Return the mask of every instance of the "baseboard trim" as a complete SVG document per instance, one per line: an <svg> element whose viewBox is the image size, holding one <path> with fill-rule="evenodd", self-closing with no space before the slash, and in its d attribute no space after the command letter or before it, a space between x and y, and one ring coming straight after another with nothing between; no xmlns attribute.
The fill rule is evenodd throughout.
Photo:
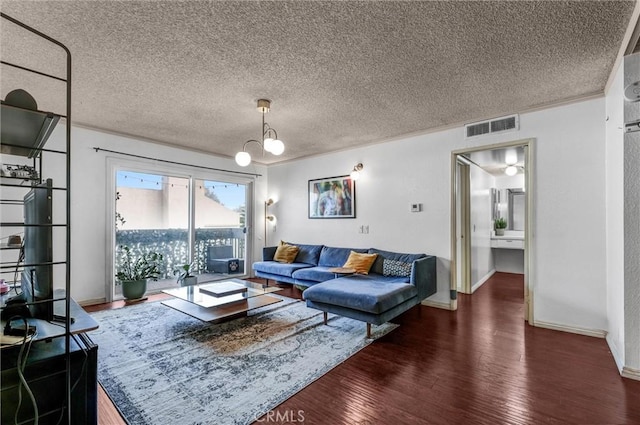
<svg viewBox="0 0 640 425"><path fill-rule="evenodd" d="M106 298L99 298L97 299L91 299L78 302L79 305L82 306L88 306L93 305L106 303Z"/></svg>
<svg viewBox="0 0 640 425"><path fill-rule="evenodd" d="M490 278L496 273L496 269L495 268L490 271L479 281L472 286L471 291L472 294L478 289Z"/></svg>
<svg viewBox="0 0 640 425"><path fill-rule="evenodd" d="M610 340L609 335L607 335L606 340L610 351L618 369L620 374L622 377L640 381L640 370L628 367L623 365L623 362L618 350L617 350L615 346Z"/></svg>
<svg viewBox="0 0 640 425"><path fill-rule="evenodd" d="M425 306L431 307L448 310L454 310L451 306L450 302L435 301L429 300L424 300L420 303Z"/></svg>
<svg viewBox="0 0 640 425"><path fill-rule="evenodd" d="M621 375L624 368L624 365L622 359L619 352L616 348L614 344L612 342L610 336L612 334L607 334L606 338L605 338L610 351L618 369Z"/></svg>
<svg viewBox="0 0 640 425"><path fill-rule="evenodd" d="M533 324L534 326L548 329L571 333L593 337L600 338L606 338L607 332L608 331L596 329L589 329L571 326L564 325L553 323L535 320Z"/></svg>
<svg viewBox="0 0 640 425"><path fill-rule="evenodd" d="M625 377L626 378L632 379L640 381L640 370L635 369L624 366L621 372L621 376Z"/></svg>

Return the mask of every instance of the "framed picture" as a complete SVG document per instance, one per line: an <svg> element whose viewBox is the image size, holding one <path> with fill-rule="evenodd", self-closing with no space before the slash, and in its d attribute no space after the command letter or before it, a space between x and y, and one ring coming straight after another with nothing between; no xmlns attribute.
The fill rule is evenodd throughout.
<svg viewBox="0 0 640 425"><path fill-rule="evenodd" d="M309 202L309 218L319 219L336 218L356 218L355 205L355 183L348 175L311 180L310 179L308 184Z"/></svg>

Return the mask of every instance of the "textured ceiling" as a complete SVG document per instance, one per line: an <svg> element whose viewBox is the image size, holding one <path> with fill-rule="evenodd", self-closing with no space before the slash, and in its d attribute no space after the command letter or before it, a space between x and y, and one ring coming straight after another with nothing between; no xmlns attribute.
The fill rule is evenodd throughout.
<svg viewBox="0 0 640 425"><path fill-rule="evenodd" d="M260 137L260 115L254 105L258 98L272 99L272 110L266 117L287 145L282 157L259 156L257 148L248 148L258 161L269 163L371 143L434 129L494 117L603 92L634 8L633 1L392 2L261 2L147 1L141 2L83 1L1 2L2 11L67 44L73 55L73 123L224 155L233 156L247 139ZM61 73L65 57L4 21L2 27L2 59ZM1 97L14 88L23 88L33 94L42 109L65 111L57 100L64 92L41 78L26 81L23 74L2 66Z"/></svg>

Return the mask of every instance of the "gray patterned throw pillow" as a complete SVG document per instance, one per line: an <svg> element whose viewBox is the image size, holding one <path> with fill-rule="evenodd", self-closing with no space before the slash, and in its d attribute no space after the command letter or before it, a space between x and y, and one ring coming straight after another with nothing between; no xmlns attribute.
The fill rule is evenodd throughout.
<svg viewBox="0 0 640 425"><path fill-rule="evenodd" d="M400 261L384 259L383 262L383 276L391 276L406 277L410 276L412 264Z"/></svg>

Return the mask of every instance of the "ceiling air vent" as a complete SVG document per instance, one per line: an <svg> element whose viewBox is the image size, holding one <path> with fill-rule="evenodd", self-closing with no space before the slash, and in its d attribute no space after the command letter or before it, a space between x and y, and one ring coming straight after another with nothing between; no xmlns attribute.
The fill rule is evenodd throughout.
<svg viewBox="0 0 640 425"><path fill-rule="evenodd" d="M472 137L490 133L490 124L489 121L475 124L470 124L465 126L466 130L466 137Z"/></svg>
<svg viewBox="0 0 640 425"><path fill-rule="evenodd" d="M477 136L519 129L519 122L518 115L510 115L512 116L503 117L485 121L471 124L465 125L466 138L476 137Z"/></svg>

